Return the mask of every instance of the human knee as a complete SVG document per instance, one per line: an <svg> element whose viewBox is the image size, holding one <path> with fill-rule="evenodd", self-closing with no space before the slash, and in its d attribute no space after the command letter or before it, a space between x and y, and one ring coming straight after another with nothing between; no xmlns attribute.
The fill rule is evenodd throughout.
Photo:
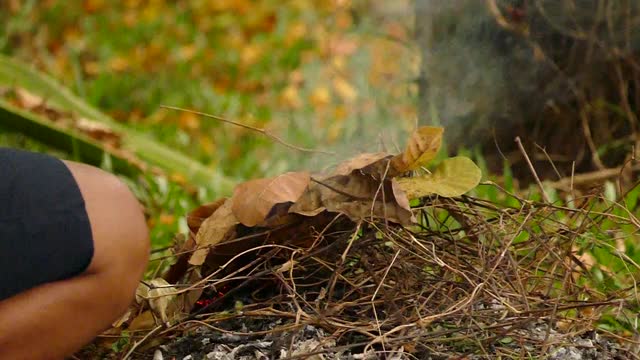
<svg viewBox="0 0 640 360"><path fill-rule="evenodd" d="M115 176L96 168L87 165L74 163L66 163L74 176L85 200L85 205L91 225L94 244L94 257L87 272L103 272L114 278L115 286L124 290L126 294L132 293L146 266L149 254L149 246L148 231L142 207L127 186Z"/></svg>
<svg viewBox="0 0 640 360"><path fill-rule="evenodd" d="M121 313L129 306L134 297L135 291L147 265L149 255L150 245L147 226L142 207L126 185L112 174L104 174L103 187L108 190L103 195L109 199L104 199L101 208L101 214L96 215L92 221L96 223L97 230L94 239L96 264L100 264L99 269L102 273L102 277L109 286L110 290L109 297L116 313Z"/></svg>
<svg viewBox="0 0 640 360"><path fill-rule="evenodd" d="M110 223L113 228L105 234L111 244L118 247L117 252L108 253L105 255L116 257L111 259L111 263L120 261L127 272L132 275L142 272L146 266L149 254L150 246L148 229L144 214L143 208L128 187L118 178L108 173L109 180L104 180L109 183L109 195L111 199L110 205L106 210L110 211L114 213L114 217Z"/></svg>

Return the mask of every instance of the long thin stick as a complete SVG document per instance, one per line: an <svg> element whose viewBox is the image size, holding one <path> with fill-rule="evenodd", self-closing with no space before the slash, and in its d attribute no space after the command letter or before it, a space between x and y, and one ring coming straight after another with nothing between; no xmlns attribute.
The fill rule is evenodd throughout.
<svg viewBox="0 0 640 360"><path fill-rule="evenodd" d="M131 348L129 350L124 356L121 360L126 360L133 354L134 350L138 347L150 337L155 334L158 330L162 328L162 325L158 325L158 326L145 335L140 341L135 342Z"/></svg>
<svg viewBox="0 0 640 360"><path fill-rule="evenodd" d="M571 192L578 186L583 186L586 184L596 183L618 177L623 169L622 167L618 167L600 170L579 174L574 174L575 170L575 162L572 166L572 171L571 176L562 179L558 181L546 183L550 187ZM640 172L640 165L633 165L626 168L630 171L634 173Z"/></svg>
<svg viewBox="0 0 640 360"><path fill-rule="evenodd" d="M515 141L517 144L519 149L523 155L541 191L543 198L546 203L550 203L551 202L542 184L532 163L528 155L525 150L519 137L518 135L515 139Z"/></svg>
<svg viewBox="0 0 640 360"><path fill-rule="evenodd" d="M218 116L197 111L173 106L161 105L162 108L192 113L198 115L214 119L237 126L243 128L260 133L285 146L292 149L303 152L316 153L320 153L328 155L337 155L333 152L306 148L301 147L288 143L281 138L271 133L265 129L259 128L244 124L231 120Z"/></svg>

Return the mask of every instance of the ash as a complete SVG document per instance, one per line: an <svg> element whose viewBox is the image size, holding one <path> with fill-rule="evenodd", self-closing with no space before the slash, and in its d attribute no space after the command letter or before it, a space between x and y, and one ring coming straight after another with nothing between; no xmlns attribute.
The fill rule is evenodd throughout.
<svg viewBox="0 0 640 360"><path fill-rule="evenodd" d="M310 325L306 325L301 329L294 332L276 333L253 335L247 324L240 324L240 328L234 332L223 332L210 329L206 327L199 327L191 334L182 337L166 345L161 346L138 359L164 360L271 360L280 359L339 360L370 360L382 358L395 360L416 359L404 352L403 348L387 351L384 357L378 352L371 350L364 352L353 351L347 347L336 346L336 340L320 328ZM267 332L283 325L281 319L253 327L261 327L263 332Z"/></svg>
<svg viewBox="0 0 640 360"><path fill-rule="evenodd" d="M422 359L429 360L462 359L476 360L496 358L490 355L465 354L464 352L453 352L444 348L439 351L432 348L430 352L422 351L410 353L403 347L383 350L379 348L363 351L364 346L340 346L332 336L322 329L311 325L306 325L295 331L277 333L272 330L294 324L284 323L282 319L272 321L248 320L235 319L221 326L220 330L214 330L204 326L198 327L189 334L175 339L166 344L150 350L146 354L133 359L166 360L278 360L282 359L333 360L365 360L384 359L389 360ZM514 332L520 336L548 343L546 358L552 360L617 360L636 358L637 350L624 347L594 331L584 333L579 336L569 337L549 327L545 322L539 322ZM517 354L523 355L537 353L540 349L523 347L515 341L510 344L503 341L500 345L513 350L512 357L505 358L521 358ZM227 330L234 327L235 331Z"/></svg>

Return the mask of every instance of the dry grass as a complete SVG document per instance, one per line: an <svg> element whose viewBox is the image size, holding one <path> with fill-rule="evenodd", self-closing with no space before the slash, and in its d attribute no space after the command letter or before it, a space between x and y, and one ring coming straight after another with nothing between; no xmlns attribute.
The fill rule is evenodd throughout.
<svg viewBox="0 0 640 360"><path fill-rule="evenodd" d="M615 205L601 211L592 210L603 202L596 197L582 199L580 208L571 208L530 202L520 199L521 208L506 208L476 198L465 197L453 200L437 198L425 199L415 209L420 213L420 226L407 228L379 221L350 222L339 215L312 229L314 241L298 247L282 238L273 238L249 251L249 256L234 257L221 269L205 274L205 295L225 289L224 295L213 296L210 304L194 312L187 320L155 334L163 337L201 325L224 331L221 324L240 317L246 321L277 317L284 319L283 326L273 331L293 331L309 324L326 329L341 348L386 352L402 348L417 358L470 354L511 358L538 357L552 347L595 329L630 349L636 335L633 326L638 306L635 277L640 267L620 250L620 240L608 224L638 227L638 221L633 215L621 216L614 212ZM598 264L590 253L594 248L605 249L620 260L605 266ZM600 325L614 318L619 326L613 330ZM234 311L230 304L240 299L245 303Z"/></svg>

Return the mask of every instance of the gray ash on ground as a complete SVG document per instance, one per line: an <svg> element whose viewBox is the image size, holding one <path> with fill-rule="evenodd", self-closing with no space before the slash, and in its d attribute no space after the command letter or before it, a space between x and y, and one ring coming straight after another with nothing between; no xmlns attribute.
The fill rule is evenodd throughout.
<svg viewBox="0 0 640 360"><path fill-rule="evenodd" d="M383 350L379 348L363 351L364 346L355 346L341 345L323 329L310 325L306 325L294 331L264 333L289 325L281 320L248 320L234 319L220 326L221 332L204 326L198 327L186 334L158 347L148 350L145 354L132 357L139 360L269 360L300 359L323 360L373 360L377 359L396 360L422 359L427 360L461 359L476 360L493 358L492 355L465 354L464 351L453 353L432 348L431 351L418 347L409 352L403 347ZM568 337L548 327L545 322L538 322L516 332L519 336L548 343L546 359L561 360L614 360L637 359L637 349L629 349L594 331L584 333L579 336ZM528 345L522 346L515 339L511 342L514 358L528 358L527 354L539 353L539 349L535 349ZM490 344L486 350L492 350ZM235 327L235 331L228 330ZM502 340L501 345L506 345Z"/></svg>
<svg viewBox="0 0 640 360"><path fill-rule="evenodd" d="M354 352L347 347L336 346L336 341L320 328L310 325L306 325L301 329L292 332L264 334L259 336L252 335L245 325L234 333L229 333L217 331L202 326L192 333L167 344L151 350L146 354L136 359L164 360L168 359L185 360L267 360L276 359L355 360L375 359L379 358L373 350L363 353ZM402 350L388 352L388 359L402 360L411 358ZM265 328L272 329L283 325L280 319L267 324Z"/></svg>

